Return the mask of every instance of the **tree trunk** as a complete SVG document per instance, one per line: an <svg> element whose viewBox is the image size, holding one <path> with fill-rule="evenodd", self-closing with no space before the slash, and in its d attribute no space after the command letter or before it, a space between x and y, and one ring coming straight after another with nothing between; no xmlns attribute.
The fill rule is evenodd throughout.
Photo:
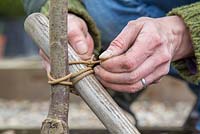
<svg viewBox="0 0 200 134"><path fill-rule="evenodd" d="M69 74L68 67L68 55L67 34L67 0L50 0L50 10L49 14L50 22L49 33L50 41L50 52L51 72L51 76L56 79L59 78L63 77ZM54 85L51 85L51 97L49 110L47 119L43 122L41 132L41 134L67 134L69 133L68 128L68 121L69 99L69 87L64 85L56 84Z"/></svg>

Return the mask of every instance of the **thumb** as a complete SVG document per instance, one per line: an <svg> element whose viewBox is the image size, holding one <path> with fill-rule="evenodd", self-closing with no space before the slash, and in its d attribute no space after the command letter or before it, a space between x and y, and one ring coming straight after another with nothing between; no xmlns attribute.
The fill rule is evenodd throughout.
<svg viewBox="0 0 200 134"><path fill-rule="evenodd" d="M99 59L100 59L104 60L121 54L128 50L128 49L134 42L141 29L143 24L136 20L137 21L130 21L124 28L121 32L111 43L107 50L102 53L99 57Z"/></svg>
<svg viewBox="0 0 200 134"><path fill-rule="evenodd" d="M74 29L72 33L71 31L68 35L69 42L70 44L73 48L79 55L83 55L87 53L89 48L88 47L86 37L84 34L84 32L78 29L75 29L75 31Z"/></svg>

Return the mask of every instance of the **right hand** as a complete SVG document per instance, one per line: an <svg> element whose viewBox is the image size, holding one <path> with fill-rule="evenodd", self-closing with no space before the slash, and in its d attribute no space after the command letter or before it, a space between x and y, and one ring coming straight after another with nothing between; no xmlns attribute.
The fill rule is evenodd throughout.
<svg viewBox="0 0 200 134"><path fill-rule="evenodd" d="M68 41L72 47L74 49L81 59L85 60L90 59L93 53L94 47L94 42L89 32L88 31L87 25L84 20L77 16L69 13L68 16ZM50 61L47 56L46 56L42 50L41 49L39 53L43 60L43 65L47 72L50 72Z"/></svg>
<svg viewBox="0 0 200 134"><path fill-rule="evenodd" d="M175 61L193 56L194 52L191 39L190 34L186 25L182 19L178 16L166 16L168 17L156 18L138 18L140 19L130 21L124 28L120 34L115 38L106 51L102 53L99 57L101 59L107 59L98 66L95 67L95 73L100 82L107 88L119 91L126 92L135 92L141 89L146 85L149 85L161 79L164 75L168 74L170 67L171 61ZM145 79L145 84L140 80Z"/></svg>

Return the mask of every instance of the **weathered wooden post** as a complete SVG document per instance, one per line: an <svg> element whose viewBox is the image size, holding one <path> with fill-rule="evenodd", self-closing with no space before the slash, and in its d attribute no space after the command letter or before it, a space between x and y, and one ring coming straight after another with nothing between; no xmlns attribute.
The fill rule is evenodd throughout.
<svg viewBox="0 0 200 134"><path fill-rule="evenodd" d="M88 105L93 111L100 120L105 126L111 134L139 134L138 130L135 128L134 123L130 122L119 107L113 100L104 88L98 81L93 74L90 74L75 84L74 86L82 98ZM49 33L48 29L49 25L48 19L43 15L38 13L34 13L27 18L25 22L25 29L33 39L36 43L45 53L48 57L50 56L49 43ZM80 59L73 49L68 44L68 55L69 61L80 61ZM69 71L72 73L79 71L86 68L86 66L82 64L76 64L78 65L73 65L69 66Z"/></svg>
<svg viewBox="0 0 200 134"><path fill-rule="evenodd" d="M50 50L51 72L51 76L56 79L63 77L69 74L68 67L68 54L67 33L67 0L50 0L50 9L49 18L50 24L49 28L50 44ZM54 84L56 85L51 85L51 97L49 110L47 119L43 122L41 130L41 134L69 134L68 127L68 120L69 98L69 86L59 85L61 84Z"/></svg>

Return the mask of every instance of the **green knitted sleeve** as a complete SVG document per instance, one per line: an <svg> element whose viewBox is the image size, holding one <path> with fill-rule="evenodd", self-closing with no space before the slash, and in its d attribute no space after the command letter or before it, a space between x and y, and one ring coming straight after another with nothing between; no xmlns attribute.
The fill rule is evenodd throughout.
<svg viewBox="0 0 200 134"><path fill-rule="evenodd" d="M189 71L188 66L186 63L186 60L182 59L184 60L175 61L173 64L173 65L178 71L181 76L190 82L194 83L196 84L200 82L200 2L197 2L190 5L179 7L174 9L167 14L170 15L177 15L181 17L184 21L190 32L193 46L195 55L196 56L192 58L195 58L197 72L194 74L193 74Z"/></svg>

